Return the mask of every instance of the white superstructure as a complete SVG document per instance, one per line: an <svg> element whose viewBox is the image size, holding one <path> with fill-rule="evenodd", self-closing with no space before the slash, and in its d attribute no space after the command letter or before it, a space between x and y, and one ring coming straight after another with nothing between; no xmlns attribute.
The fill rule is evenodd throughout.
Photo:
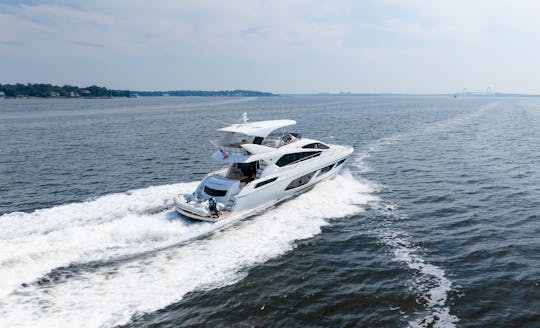
<svg viewBox="0 0 540 328"><path fill-rule="evenodd" d="M278 120L249 122L244 114L243 123L231 125L217 130L224 133L222 139L211 142L218 148L211 158L229 164L225 168L209 174L199 185L192 195L180 195L174 198L176 212L198 220L215 221L236 212L244 212L268 206L306 190L318 182L335 176L341 169L345 161L353 151L353 147L327 144L316 140L303 138L300 134L282 131L286 128L296 124L295 120Z"/></svg>

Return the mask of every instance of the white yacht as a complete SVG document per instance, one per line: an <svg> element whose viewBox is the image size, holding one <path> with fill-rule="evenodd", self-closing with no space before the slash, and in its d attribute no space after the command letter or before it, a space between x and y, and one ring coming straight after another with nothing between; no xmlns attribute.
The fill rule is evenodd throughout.
<svg viewBox="0 0 540 328"><path fill-rule="evenodd" d="M248 122L247 116L244 112L243 123L231 125L217 130L223 133L222 139L211 143L218 149L212 156L213 159L227 164L227 166L206 176L192 194L181 194L174 198L175 210L183 215L194 219L214 222L235 214L247 214L267 207L287 198L307 190L318 182L334 177L341 169L344 163L353 151L352 146L333 145L302 137L299 133L286 132L285 128L296 124L295 120L276 120L253 122Z"/></svg>

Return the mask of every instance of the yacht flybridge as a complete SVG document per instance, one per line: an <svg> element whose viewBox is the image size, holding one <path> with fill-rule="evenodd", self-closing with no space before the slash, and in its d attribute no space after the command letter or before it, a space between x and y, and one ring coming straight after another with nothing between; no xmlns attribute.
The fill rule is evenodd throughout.
<svg viewBox="0 0 540 328"><path fill-rule="evenodd" d="M208 174L199 185L193 194L178 195L174 200L176 211L183 215L194 219L214 222L235 213L247 213L264 208L292 196L307 190L320 181L334 177L341 169L345 161L353 151L352 146L331 145L316 140L304 138L299 133L284 132L284 128L297 124L294 120L276 120L253 122L248 122L247 116L244 112L243 123L235 124L219 129L224 134L220 140L211 142L218 150L212 155L212 159L228 164L222 169Z"/></svg>

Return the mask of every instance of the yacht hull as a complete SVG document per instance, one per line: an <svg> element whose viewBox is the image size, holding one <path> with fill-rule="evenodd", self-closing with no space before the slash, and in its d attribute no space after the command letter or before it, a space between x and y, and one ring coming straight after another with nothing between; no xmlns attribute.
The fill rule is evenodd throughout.
<svg viewBox="0 0 540 328"><path fill-rule="evenodd" d="M342 170L342 165L326 174L312 177L309 182L299 187L287 190L286 188L291 184L291 182L301 177L306 175L306 173L300 173L287 178L278 179L274 183L270 184L267 188L261 187L261 190L243 196L241 195L237 196L233 211L242 211L268 203L271 204L277 202L296 196L313 188L318 183L335 177Z"/></svg>
<svg viewBox="0 0 540 328"><path fill-rule="evenodd" d="M352 152L352 147L350 150L346 149L342 153L335 157L316 162L306 166L305 164L297 170L290 170L288 174L279 176L274 182L256 188L256 180L250 188L246 187L238 195L234 196L234 204L229 211L221 211L219 217L212 216L199 210L192 210L179 198L175 198L175 210L182 215L189 218L202 221L212 222L216 222L228 217L232 214L239 213L249 213L262 210L269 207L305 192L311 189L318 183L335 177L342 169L344 165L344 161L349 157ZM333 166L328 170L323 172L323 169ZM259 180L266 180L264 177ZM297 187L295 183L300 184Z"/></svg>
<svg viewBox="0 0 540 328"><path fill-rule="evenodd" d="M195 214L195 213L185 210L182 209L177 206L175 206L175 210L180 214L191 219L199 220L200 221L215 222L219 220L229 216L230 213L225 214L220 214L220 216L218 217L208 216Z"/></svg>

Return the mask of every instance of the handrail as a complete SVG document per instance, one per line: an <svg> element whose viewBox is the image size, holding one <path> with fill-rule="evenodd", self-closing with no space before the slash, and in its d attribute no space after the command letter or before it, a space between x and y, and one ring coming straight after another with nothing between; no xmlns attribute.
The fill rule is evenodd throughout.
<svg viewBox="0 0 540 328"><path fill-rule="evenodd" d="M230 154L250 155L249 154L249 152L248 152L243 148L239 145L238 146L234 146L230 144L222 144L218 141L211 140L210 143L217 148Z"/></svg>
<svg viewBox="0 0 540 328"><path fill-rule="evenodd" d="M224 173L226 174L229 168L228 167L224 167L222 168L221 168L212 172L208 173L207 176L213 176L217 175L226 178L226 176L223 176L222 173Z"/></svg>
<svg viewBox="0 0 540 328"><path fill-rule="evenodd" d="M219 147L224 151L230 154L238 154L247 155L249 154L244 148L240 147L234 147L227 145L223 145Z"/></svg>

